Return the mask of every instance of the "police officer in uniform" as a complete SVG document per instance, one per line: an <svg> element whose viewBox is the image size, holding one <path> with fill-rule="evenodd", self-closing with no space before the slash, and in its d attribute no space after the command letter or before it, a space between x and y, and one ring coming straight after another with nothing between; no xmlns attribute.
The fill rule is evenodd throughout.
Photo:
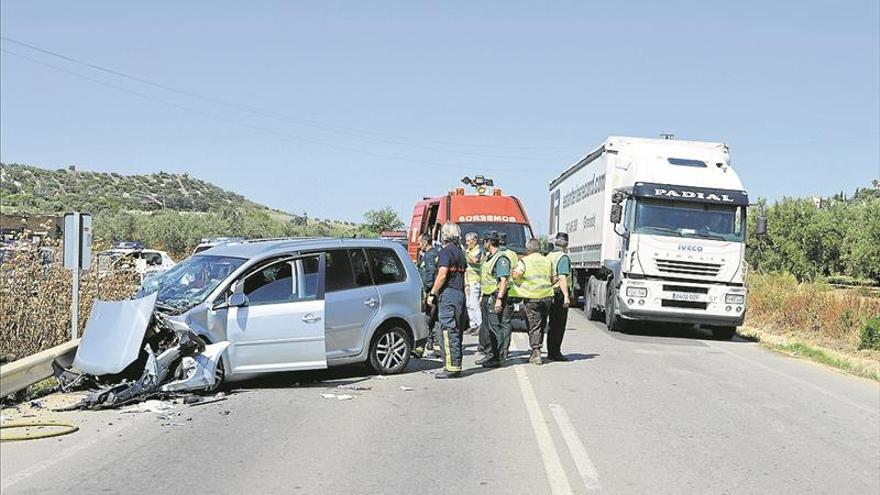
<svg viewBox="0 0 880 495"><path fill-rule="evenodd" d="M421 278L424 294L427 295L433 287L437 272L438 254L433 245L431 238L429 234L422 234L419 238L419 253L417 263L417 267ZM425 352L429 352L433 350L435 357L439 357L439 353L435 348L435 337L436 331L435 327L438 320L438 316L437 305L426 306L426 316L429 332L424 348L416 348L413 352L416 357L422 357Z"/></svg>
<svg viewBox="0 0 880 495"><path fill-rule="evenodd" d="M561 352L561 347L567 323L568 312L571 302L571 262L567 253L568 243L568 234L560 231L552 241L555 248L547 255L552 267L554 295L549 314L549 325L547 337L547 359L554 361L569 361Z"/></svg>
<svg viewBox="0 0 880 495"><path fill-rule="evenodd" d="M526 245L527 255L521 259L514 269L512 274L518 296L523 299L527 321L529 326L529 338L531 350L529 362L538 365L542 364L541 353L544 335L544 327L547 322L547 316L553 295L552 280L552 266L549 260L540 253L541 248L540 241L531 238Z"/></svg>
<svg viewBox="0 0 880 495"><path fill-rule="evenodd" d="M429 305L437 307L441 333L440 338L445 370L434 377L439 379L459 377L462 369L462 343L465 309L464 276L466 268L465 256L459 243L461 233L458 225L448 221L441 229L441 238L443 246L438 253L438 265L437 275L427 300Z"/></svg>
<svg viewBox="0 0 880 495"><path fill-rule="evenodd" d="M503 366L508 356L511 326L510 322L512 315L513 308L508 299L511 269L512 265L510 259L499 246L499 234L495 231L489 231L484 234L483 241L483 247L486 254L481 270L481 298L480 305L482 317L482 324L480 330L480 339L484 357L476 363L488 368Z"/></svg>

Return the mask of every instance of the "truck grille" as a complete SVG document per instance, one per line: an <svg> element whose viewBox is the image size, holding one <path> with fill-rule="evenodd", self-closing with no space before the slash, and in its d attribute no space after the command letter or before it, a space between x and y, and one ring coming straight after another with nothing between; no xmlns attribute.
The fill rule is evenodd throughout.
<svg viewBox="0 0 880 495"><path fill-rule="evenodd" d="M692 275L710 277L716 277L719 273L721 269L721 264L677 260L663 259L655 259L656 264L659 271L672 274L677 274Z"/></svg>

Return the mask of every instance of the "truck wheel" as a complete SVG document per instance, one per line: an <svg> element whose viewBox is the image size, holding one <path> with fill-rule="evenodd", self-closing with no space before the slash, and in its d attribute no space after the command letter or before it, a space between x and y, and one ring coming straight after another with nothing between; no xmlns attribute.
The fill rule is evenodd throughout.
<svg viewBox="0 0 880 495"><path fill-rule="evenodd" d="M584 310L589 321L600 321L599 311L594 303L591 288L593 279L591 276L584 289L585 299Z"/></svg>
<svg viewBox="0 0 880 495"><path fill-rule="evenodd" d="M711 327L712 334L714 339L719 340L731 340L736 334L736 327L731 326L727 327Z"/></svg>
<svg viewBox="0 0 880 495"><path fill-rule="evenodd" d="M618 317L615 313L615 302L614 291L611 282L613 281L609 279L608 287L606 291L605 321L608 331L613 332L623 332L626 330L625 325L626 325L625 321Z"/></svg>

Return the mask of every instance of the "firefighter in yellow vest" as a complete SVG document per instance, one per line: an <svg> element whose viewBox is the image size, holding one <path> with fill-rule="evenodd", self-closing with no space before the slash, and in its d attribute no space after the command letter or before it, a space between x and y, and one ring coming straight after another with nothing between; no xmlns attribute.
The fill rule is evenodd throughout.
<svg viewBox="0 0 880 495"><path fill-rule="evenodd" d="M569 361L561 352L561 347L567 323L568 311L571 301L571 288L572 284L571 273L571 262L567 253L568 241L568 234L560 231L552 241L555 248L546 256L551 262L554 286L554 297L549 312L549 319L547 339L547 359L554 361Z"/></svg>
<svg viewBox="0 0 880 495"><path fill-rule="evenodd" d="M499 248L499 237L497 231L487 231L483 238L483 246L485 254L481 269L481 276L480 280L482 324L480 328L480 341L484 357L476 363L488 368L501 366L506 362L510 340L510 322L513 308L508 302L509 281L512 266L510 258L504 254L504 250Z"/></svg>
<svg viewBox="0 0 880 495"><path fill-rule="evenodd" d="M535 364L541 365L541 350L548 313L553 296L552 267L551 261L541 254L541 245L537 239L530 239L526 244L527 255L521 259L512 272L517 296L523 300L529 328L529 338L531 350L529 362Z"/></svg>

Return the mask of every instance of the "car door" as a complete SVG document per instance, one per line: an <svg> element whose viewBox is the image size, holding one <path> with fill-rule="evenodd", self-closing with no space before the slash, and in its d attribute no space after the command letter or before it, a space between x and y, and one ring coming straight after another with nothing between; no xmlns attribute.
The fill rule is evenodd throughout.
<svg viewBox="0 0 880 495"><path fill-rule="evenodd" d="M327 368L325 341L324 263L325 258L321 253L304 256L272 260L257 267L249 272L235 283L233 292L245 295L237 301L230 297L230 306L227 315L227 334L230 345L228 351L229 363L232 373L241 373L315 369ZM232 303L242 303L239 307Z"/></svg>
<svg viewBox="0 0 880 495"><path fill-rule="evenodd" d="M363 348L366 334L379 310L380 298L371 276L366 256L362 249L335 249L326 251L327 260L326 281L326 301L328 308L326 328L327 354L329 359L360 354Z"/></svg>

